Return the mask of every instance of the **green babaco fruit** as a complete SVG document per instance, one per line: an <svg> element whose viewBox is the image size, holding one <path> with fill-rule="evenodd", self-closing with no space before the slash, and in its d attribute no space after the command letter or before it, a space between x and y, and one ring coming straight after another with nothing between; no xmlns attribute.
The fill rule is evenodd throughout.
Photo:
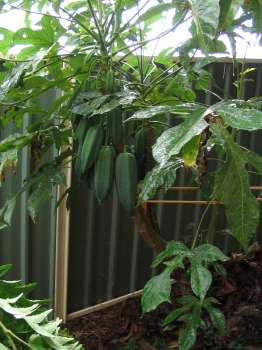
<svg viewBox="0 0 262 350"><path fill-rule="evenodd" d="M119 154L116 160L116 172L115 170L116 185L118 196L120 202L126 210L130 211L134 208L136 200L137 190L137 165L135 156L131 153L127 152L124 152Z"/></svg>
<svg viewBox="0 0 262 350"><path fill-rule="evenodd" d="M113 181L114 169L114 164L116 152L113 146L102 146L99 152L97 160L95 166L95 174L94 181L95 193L97 198L100 203L105 200L112 186Z"/></svg>
<svg viewBox="0 0 262 350"><path fill-rule="evenodd" d="M108 125L109 135L112 142L115 146L117 146L121 144L123 139L123 128L122 111L121 107L119 107L109 113L108 118Z"/></svg>
<svg viewBox="0 0 262 350"><path fill-rule="evenodd" d="M89 127L91 125L90 120L83 118L82 117L78 124L75 131L75 136L79 143L81 144L83 141Z"/></svg>
<svg viewBox="0 0 262 350"><path fill-rule="evenodd" d="M81 173L83 173L89 169L93 165L97 158L100 148L101 148L104 136L104 131L102 127L98 126L91 126L88 130L85 136L81 152L81 165L80 170L81 168Z"/></svg>

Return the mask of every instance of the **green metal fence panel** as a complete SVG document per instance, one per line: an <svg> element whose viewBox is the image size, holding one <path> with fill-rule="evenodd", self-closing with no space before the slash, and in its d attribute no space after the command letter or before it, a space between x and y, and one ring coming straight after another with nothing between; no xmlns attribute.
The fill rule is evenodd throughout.
<svg viewBox="0 0 262 350"><path fill-rule="evenodd" d="M26 205L28 193L23 193L18 201L13 218L11 227L0 231L0 264L7 264L11 263L13 267L7 275L7 279L20 279L26 282L37 282L37 288L31 295L36 298L49 298L52 306L54 279L55 238L56 222L55 212L56 192L54 188L53 198L43 207L36 223L34 224L28 215ZM16 175L9 173L3 186L0 190L0 203L2 206L8 195L15 192L23 183L30 172L30 150L27 146L22 152L19 160ZM14 125L10 124L7 128L0 129L0 135L1 139L15 132L22 132ZM48 105L54 96L54 92L42 97L40 104ZM26 117L22 126L22 131L25 131L29 121ZM50 158L54 156L54 152L52 149L49 153Z"/></svg>
<svg viewBox="0 0 262 350"><path fill-rule="evenodd" d="M73 176L73 194L71 212L70 241L68 311L72 312L86 307L127 293L142 288L145 282L153 273L149 267L152 260L152 252L141 239L134 226L132 220L119 204L117 198L115 190L102 206L99 206L93 194L88 188L87 183L80 183ZM175 239L188 240L194 231L203 211L204 206L160 205L155 207L156 213L164 238L168 240ZM226 224L224 212L221 207L213 206L209 212L203 224L212 240L227 252L236 246L236 242L225 232ZM236 95L232 77L232 64L228 63L212 64L209 68L214 74L217 85L210 83L210 90L224 98L232 98ZM262 96L262 83L261 79L262 65L257 63L249 65L258 68L249 77L252 81L247 82L245 86L245 97ZM241 132L241 144L261 152L261 132L250 134ZM217 96L211 93L204 94L200 93L198 99L207 104L218 102ZM175 195L175 199L199 199L199 193L191 193L179 191ZM187 176L186 172L180 172L177 181L177 186L187 184ZM253 185L261 184L255 175L251 180ZM169 192L163 198L174 199L174 193ZM261 226L258 231L261 239Z"/></svg>

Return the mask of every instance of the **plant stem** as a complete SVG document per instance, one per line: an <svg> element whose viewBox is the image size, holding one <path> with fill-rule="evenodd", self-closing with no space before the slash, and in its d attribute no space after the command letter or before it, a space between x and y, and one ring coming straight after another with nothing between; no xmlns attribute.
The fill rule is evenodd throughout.
<svg viewBox="0 0 262 350"><path fill-rule="evenodd" d="M105 44L105 43L101 30L97 17L91 2L90 0L87 0L88 6L89 8L95 23L95 25L97 29L100 40L101 51L103 52L106 57L107 57L107 50Z"/></svg>
<svg viewBox="0 0 262 350"><path fill-rule="evenodd" d="M124 30L128 28L131 22L134 18L136 18L140 11L142 11L145 6L150 3L151 0L147 0L145 4L142 6L141 7L138 12L137 12L127 21L123 27L119 29L119 31L114 34L112 38L109 42L110 47L111 46L119 34L121 34Z"/></svg>
<svg viewBox="0 0 262 350"><path fill-rule="evenodd" d="M121 61L127 57L134 51L135 51L141 47L155 40L161 39L161 38L165 36L171 32L175 29L175 26L173 26L173 27L161 33L155 37L150 39L145 40L141 42L128 45L121 48L115 51L112 56L115 56L121 52L127 49L134 47L131 51L122 57L121 57L119 61Z"/></svg>
<svg viewBox="0 0 262 350"><path fill-rule="evenodd" d="M59 6L59 9L65 13L69 16L70 19L71 17L72 22L75 22L76 23L81 27L90 35L96 40L96 36L94 34L89 28L76 18L69 12L65 9ZM48 0L50 1L48 2L52 4L53 1L52 0Z"/></svg>
<svg viewBox="0 0 262 350"><path fill-rule="evenodd" d="M17 350L17 348L12 338L10 333L12 333L9 329L8 330L2 322L1 320L0 322L0 326L7 338L9 342L11 347L13 350Z"/></svg>
<svg viewBox="0 0 262 350"><path fill-rule="evenodd" d="M74 22L73 20L66 18L58 16L52 15L48 13L43 13L35 11L30 10L20 7L13 5L8 5L13 9L14 9L26 12L27 13L33 14L40 15L47 17L55 18L56 19L68 21L72 23Z"/></svg>
<svg viewBox="0 0 262 350"><path fill-rule="evenodd" d="M180 67L173 72L165 76L165 74L167 70L160 74L156 79L151 82L151 86L150 87L144 95L144 98L150 94L150 93L155 87L168 78L169 78L180 71L183 67L182 66ZM159 80L157 81L155 80L159 78L160 77L162 76L163 77ZM170 68L176 65L174 65L169 68L172 69ZM154 83L155 81L155 85Z"/></svg>
<svg viewBox="0 0 262 350"><path fill-rule="evenodd" d="M147 244L150 248L151 247L154 252L159 253L165 248L165 242L155 228L152 221L150 217L146 211L142 206L139 206L134 209L134 221L139 233L140 233L144 240Z"/></svg>
<svg viewBox="0 0 262 350"><path fill-rule="evenodd" d="M199 234L200 229L205 216L210 206L210 203L206 206L206 207L202 215L200 220L195 234L194 237L192 244L191 249L195 248ZM213 200L211 198L210 202Z"/></svg>

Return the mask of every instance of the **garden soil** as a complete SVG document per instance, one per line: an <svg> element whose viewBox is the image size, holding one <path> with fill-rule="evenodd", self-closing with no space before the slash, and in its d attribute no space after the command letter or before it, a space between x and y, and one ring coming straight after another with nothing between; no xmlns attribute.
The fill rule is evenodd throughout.
<svg viewBox="0 0 262 350"><path fill-rule="evenodd" d="M249 255L233 254L231 259L223 264L226 271L226 278L214 271L214 280L209 294L218 299L221 305L219 306L226 316L227 324L227 336L220 336L209 326L205 332L200 333L194 350L262 350L262 248L255 243L250 250ZM161 322L168 312L176 306L175 298L186 293L189 288L182 271L178 271L174 276L172 305L166 303L161 305L157 310L150 313L141 318L140 298L136 297L121 303L68 322L66 326L71 333L89 350L145 350L178 349L178 331L182 323L176 322L173 331L164 332L161 328ZM209 323L208 316L206 316L207 325Z"/></svg>

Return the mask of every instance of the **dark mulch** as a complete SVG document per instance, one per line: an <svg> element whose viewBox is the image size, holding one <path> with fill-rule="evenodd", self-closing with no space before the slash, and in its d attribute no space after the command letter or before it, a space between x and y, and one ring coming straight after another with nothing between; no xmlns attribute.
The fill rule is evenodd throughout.
<svg viewBox="0 0 262 350"><path fill-rule="evenodd" d="M262 248L255 244L247 256L239 255L232 255L232 259L223 264L228 274L225 279L216 273L210 294L219 300L227 321L227 336L222 337L214 333L211 328L199 335L195 350L262 350ZM130 350L178 349L177 338L178 330L181 325L178 321L173 331L163 332L160 327L161 322L168 311L172 309L172 305L164 304L155 311L141 318L140 298L133 298L109 308L82 317L71 321L66 325L70 332L89 350ZM187 290L187 286L183 281L183 276L180 271L174 277L175 281L173 291L174 308L176 297L182 294Z"/></svg>

